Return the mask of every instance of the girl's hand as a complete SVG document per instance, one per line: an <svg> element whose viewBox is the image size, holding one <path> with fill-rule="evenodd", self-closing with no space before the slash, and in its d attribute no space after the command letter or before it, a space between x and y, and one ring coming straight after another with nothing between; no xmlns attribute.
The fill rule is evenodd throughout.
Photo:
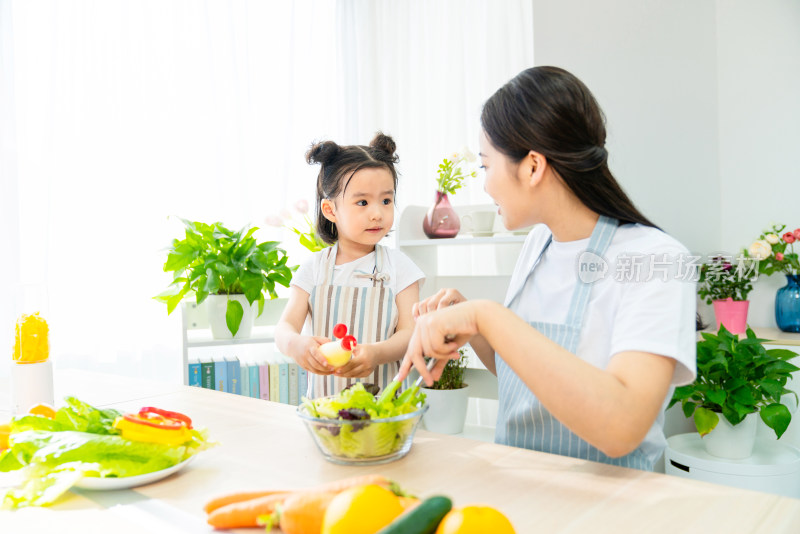
<svg viewBox="0 0 800 534"><path fill-rule="evenodd" d="M373 373L376 366L374 348L368 344L366 345L357 345L353 348L351 360L343 366L335 370L334 375L349 378L361 378L366 377Z"/></svg>
<svg viewBox="0 0 800 534"><path fill-rule="evenodd" d="M321 345L330 341L328 338L320 336L303 336L302 349L299 355L296 359L297 363L306 370L314 373L318 375L328 375L332 374L334 369L327 361L319 349Z"/></svg>
<svg viewBox="0 0 800 534"><path fill-rule="evenodd" d="M408 348L400 367L399 375L400 381L405 378L413 365L424 379L426 385L431 386L435 380L440 377L443 369L449 359L455 359L459 357L458 348L468 342L472 336L478 333L477 324L477 308L474 303L463 302L458 304L432 311L418 317ZM440 360L429 373L423 355Z"/></svg>
<svg viewBox="0 0 800 534"><path fill-rule="evenodd" d="M447 288L440 290L432 296L413 305L412 312L414 319L427 313L463 302L467 300L462 294L455 289Z"/></svg>

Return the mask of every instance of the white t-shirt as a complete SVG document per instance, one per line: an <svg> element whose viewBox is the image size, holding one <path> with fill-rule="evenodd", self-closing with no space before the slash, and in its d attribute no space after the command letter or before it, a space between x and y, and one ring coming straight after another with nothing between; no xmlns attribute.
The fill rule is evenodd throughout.
<svg viewBox="0 0 800 534"><path fill-rule="evenodd" d="M606 368L613 355L626 351L643 351L673 358L677 363L671 382L673 386L691 383L696 375L696 336L695 325L696 303L696 276L688 250L676 240L658 229L637 224L627 224L617 228L611 243L602 258L608 269L592 286L577 353L580 358L602 369ZM588 239L567 242L552 241L516 300L515 311L527 322L564 323L580 269L589 277L585 262L579 265L579 257L589 243ZM539 225L529 234L510 282L506 305L529 271L539 252L551 233L545 225Z"/></svg>
<svg viewBox="0 0 800 534"><path fill-rule="evenodd" d="M410 258L400 251L386 247L385 262L383 271L389 274L389 280L385 283L395 296L412 284L418 281L421 289L425 279L424 273ZM375 251L354 261L339 265L335 265L332 284L337 285L357 287L369 287L373 285L373 281L367 278L354 276L357 272L372 273L375 265ZM324 283L328 248L316 253L302 263L294 274L291 283L310 294L314 287Z"/></svg>

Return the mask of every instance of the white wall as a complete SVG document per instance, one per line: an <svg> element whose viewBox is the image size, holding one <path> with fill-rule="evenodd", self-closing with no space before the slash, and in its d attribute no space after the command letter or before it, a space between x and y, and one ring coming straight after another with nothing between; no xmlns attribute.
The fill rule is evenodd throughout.
<svg viewBox="0 0 800 534"><path fill-rule="evenodd" d="M573 72L589 86L606 112L611 169L642 212L696 253L727 251L733 253L745 246L773 221L800 227L798 186L800 171L793 160L800 143L800 2L789 0L754 2L746 0L605 0L601 3L582 0L534 0L534 56L536 65L556 64ZM773 306L775 290L786 282L779 276L759 281L751 297L750 324L774 326Z"/></svg>

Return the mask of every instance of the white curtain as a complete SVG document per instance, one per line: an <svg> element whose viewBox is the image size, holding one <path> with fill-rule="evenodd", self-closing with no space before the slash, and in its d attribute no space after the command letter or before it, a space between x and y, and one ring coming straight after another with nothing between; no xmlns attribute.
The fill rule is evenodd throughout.
<svg viewBox="0 0 800 534"><path fill-rule="evenodd" d="M4 230L11 235L11 249L4 247L2 281L5 296L3 348L11 346L12 317L20 307L19 288L46 288L53 358L56 366L85 367L170 380L180 376L179 313L167 317L165 307L150 298L164 289L172 277L162 272L166 245L183 230L176 216L209 222L220 221L235 229L249 223L265 228L261 239L283 237L264 225L265 217L293 204L298 198L313 199L313 172L302 156L315 136L339 137L334 118L338 109L334 80L337 67L334 27L335 4L328 2L105 0L2 1L3 188L0 203Z"/></svg>
<svg viewBox="0 0 800 534"><path fill-rule="evenodd" d="M180 380L180 319L150 298L165 288L171 277L161 271L165 246L183 230L176 216L239 227L249 223L262 227L260 239L283 239L294 264L306 254L289 232L265 226L265 219L303 199L313 205L315 168L305 164L303 153L314 139L365 144L378 129L395 136L401 161L400 206L430 203L435 186L435 171L442 158L467 144L476 152L481 103L504 82L533 63L532 0L341 1L185 0L0 0L0 222L6 234L0 269L0 361L8 362L21 287L45 292L54 364L172 380ZM479 176L454 198L457 203L488 202Z"/></svg>
<svg viewBox="0 0 800 534"><path fill-rule="evenodd" d="M400 178L398 196L399 208L412 204L430 205L433 201L437 166L443 158L467 145L476 155L478 151L479 119L483 103L498 88L524 69L533 66L533 0L415 0L380 2L368 0L339 1L337 17L342 41L342 93L348 110L345 126L349 141L366 143L378 128L394 136L398 146ZM483 181L480 173L450 200L455 204L475 204L492 202L483 190Z"/></svg>

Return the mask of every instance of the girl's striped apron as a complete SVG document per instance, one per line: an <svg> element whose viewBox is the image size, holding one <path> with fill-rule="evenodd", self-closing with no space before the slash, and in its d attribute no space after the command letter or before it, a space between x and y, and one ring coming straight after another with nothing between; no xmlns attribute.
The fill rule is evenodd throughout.
<svg viewBox="0 0 800 534"><path fill-rule="evenodd" d="M652 462L640 448L623 457L617 458L609 457L573 433L550 414L523 382L510 368L499 355L494 354L498 379L499 403L498 419L495 441L502 444L627 467L652 470ZM586 283L577 278L565 324L530 322L529 324L550 339L572 353L576 353L580 338L582 324L591 292L591 283ZM601 215L591 236L587 250L601 257L606 252L618 225L618 221ZM505 305L517 313L523 306L535 304L520 302L518 298L526 284L530 283L535 268L552 239L552 234L542 249L524 281L507 297Z"/></svg>
<svg viewBox="0 0 800 534"><path fill-rule="evenodd" d="M338 246L334 245L326 251L324 282L320 285L313 288L309 301L313 336L326 336L333 340L333 327L338 323L346 324L348 333L354 336L359 344L368 344L383 341L389 338L395 331L398 320L398 313L393 292L388 286L389 273L384 271L386 263L386 248L376 244L375 255L375 264L372 272L358 272L354 275L372 280L371 287L338 286L332 284ZM332 375L323 376L309 373L308 397L313 398L335 394L356 382L376 383L383 390L399 370L399 361L377 366L371 375L361 378L345 378Z"/></svg>

